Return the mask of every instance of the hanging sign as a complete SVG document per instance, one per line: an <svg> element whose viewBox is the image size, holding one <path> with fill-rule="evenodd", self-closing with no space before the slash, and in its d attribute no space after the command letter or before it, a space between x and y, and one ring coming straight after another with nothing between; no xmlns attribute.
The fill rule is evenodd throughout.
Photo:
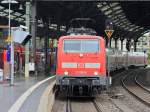
<svg viewBox="0 0 150 112"><path fill-rule="evenodd" d="M105 32L108 38L111 38L112 34L113 34L114 30L105 30Z"/></svg>

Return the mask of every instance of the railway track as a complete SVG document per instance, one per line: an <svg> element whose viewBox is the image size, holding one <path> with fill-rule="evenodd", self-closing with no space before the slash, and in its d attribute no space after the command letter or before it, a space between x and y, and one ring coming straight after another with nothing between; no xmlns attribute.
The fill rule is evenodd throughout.
<svg viewBox="0 0 150 112"><path fill-rule="evenodd" d="M150 107L150 92L147 88L142 85L137 81L137 77L140 72L139 73L139 69L138 71L134 71L132 72L128 75L124 77L121 81L124 88L132 95L141 102L143 103L149 107ZM136 73L137 75L135 75Z"/></svg>
<svg viewBox="0 0 150 112"><path fill-rule="evenodd" d="M98 112L102 112L102 111L99 106L97 102L94 100L92 102L97 111Z"/></svg>
<svg viewBox="0 0 150 112"><path fill-rule="evenodd" d="M80 111L85 112L89 112L87 111L92 112L90 111L95 112L103 112L100 108L98 103L96 103L98 102L94 100L87 102L81 101L83 102L76 102L70 99L67 99L66 104L66 112L79 112Z"/></svg>
<svg viewBox="0 0 150 112"><path fill-rule="evenodd" d="M66 112L72 112L71 106L71 102L69 98L67 98L66 105Z"/></svg>
<svg viewBox="0 0 150 112"><path fill-rule="evenodd" d="M150 93L150 89L149 89L138 81L138 74L137 76L136 74L135 79L136 84L140 86L141 88Z"/></svg>
<svg viewBox="0 0 150 112"><path fill-rule="evenodd" d="M103 92L103 96L102 94L98 96L94 99L84 98L83 99L77 98L62 98L61 95L56 96L55 103L53 109L53 111L51 112L65 112L63 111L68 112L124 112L122 108L121 108L117 105L115 104L111 101L110 100L108 95L104 93ZM122 72L121 76L122 75L125 74L129 71L125 71L127 72ZM120 75L116 76L119 77L120 77Z"/></svg>

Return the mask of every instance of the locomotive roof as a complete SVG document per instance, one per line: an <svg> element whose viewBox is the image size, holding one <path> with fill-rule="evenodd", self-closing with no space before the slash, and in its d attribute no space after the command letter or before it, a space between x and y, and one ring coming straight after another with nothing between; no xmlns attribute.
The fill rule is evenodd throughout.
<svg viewBox="0 0 150 112"><path fill-rule="evenodd" d="M83 34L92 35L96 35L97 34L96 31L91 28L79 27L81 28L69 28L69 31L68 29L67 34L71 34L69 35L73 34L78 35L79 34Z"/></svg>
<svg viewBox="0 0 150 112"><path fill-rule="evenodd" d="M92 35L65 35L67 36L62 36L58 39L76 39L81 38L86 39L90 39L94 38L95 39L96 38L105 40L104 39L104 38L100 36Z"/></svg>

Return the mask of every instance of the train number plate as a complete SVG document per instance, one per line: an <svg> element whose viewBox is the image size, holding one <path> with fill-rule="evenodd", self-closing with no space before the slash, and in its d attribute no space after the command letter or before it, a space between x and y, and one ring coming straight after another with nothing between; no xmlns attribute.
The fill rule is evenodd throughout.
<svg viewBox="0 0 150 112"><path fill-rule="evenodd" d="M84 68L85 66L85 64L83 63L79 63L77 64L78 68Z"/></svg>

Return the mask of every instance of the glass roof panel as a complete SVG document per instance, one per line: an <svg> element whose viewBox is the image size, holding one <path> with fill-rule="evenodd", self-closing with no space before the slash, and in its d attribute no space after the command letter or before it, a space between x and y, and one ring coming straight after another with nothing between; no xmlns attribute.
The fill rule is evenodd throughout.
<svg viewBox="0 0 150 112"><path fill-rule="evenodd" d="M108 15L112 13L112 10L109 10L103 13L106 15Z"/></svg>
<svg viewBox="0 0 150 112"><path fill-rule="evenodd" d="M0 9L4 9L4 7L0 6Z"/></svg>
<svg viewBox="0 0 150 112"><path fill-rule="evenodd" d="M132 27L135 27L135 25L133 24L129 25Z"/></svg>
<svg viewBox="0 0 150 112"><path fill-rule="evenodd" d="M134 29L135 28L130 28L129 31L133 31Z"/></svg>
<svg viewBox="0 0 150 112"><path fill-rule="evenodd" d="M114 14L118 14L124 11L121 10L118 10L114 12L116 13Z"/></svg>
<svg viewBox="0 0 150 112"><path fill-rule="evenodd" d="M4 12L9 13L9 10L7 9L5 9ZM14 10L10 10L10 13L14 12L12 11Z"/></svg>
<svg viewBox="0 0 150 112"><path fill-rule="evenodd" d="M129 30L129 27L124 27L125 30Z"/></svg>
<svg viewBox="0 0 150 112"><path fill-rule="evenodd" d="M123 21L124 24L127 25L129 24L127 24L128 22L127 21Z"/></svg>
<svg viewBox="0 0 150 112"><path fill-rule="evenodd" d="M103 5L100 3L98 3L97 6L99 8L101 8Z"/></svg>
<svg viewBox="0 0 150 112"><path fill-rule="evenodd" d="M18 16L23 15L17 12L14 13L15 16Z"/></svg>
<svg viewBox="0 0 150 112"><path fill-rule="evenodd" d="M128 22L126 18L121 18L120 20L123 22Z"/></svg>
<svg viewBox="0 0 150 112"><path fill-rule="evenodd" d="M11 19L13 19L17 16L12 15L11 14Z"/></svg>
<svg viewBox="0 0 150 112"><path fill-rule="evenodd" d="M139 31L139 29L134 30L137 31Z"/></svg>
<svg viewBox="0 0 150 112"><path fill-rule="evenodd" d="M122 8L119 6L115 7L114 6L113 10L117 10Z"/></svg>
<svg viewBox="0 0 150 112"><path fill-rule="evenodd" d="M139 28L141 26L135 26L135 28Z"/></svg>
<svg viewBox="0 0 150 112"><path fill-rule="evenodd" d="M38 27L44 27L44 25L42 24L38 24Z"/></svg>
<svg viewBox="0 0 150 112"><path fill-rule="evenodd" d="M145 28L141 27L139 29L141 30Z"/></svg>
<svg viewBox="0 0 150 112"><path fill-rule="evenodd" d="M3 12L0 12L0 16L7 16L7 14Z"/></svg>
<svg viewBox="0 0 150 112"><path fill-rule="evenodd" d="M121 25L122 28L126 28L128 26L124 25Z"/></svg>
<svg viewBox="0 0 150 112"><path fill-rule="evenodd" d="M51 24L52 27L57 27L57 24Z"/></svg>
<svg viewBox="0 0 150 112"><path fill-rule="evenodd" d="M119 21L121 20L117 19L112 21L115 23Z"/></svg>
<svg viewBox="0 0 150 112"><path fill-rule="evenodd" d="M103 5L106 5L108 3L106 2L102 2Z"/></svg>
<svg viewBox="0 0 150 112"><path fill-rule="evenodd" d="M117 15L119 17L121 17L125 15L122 13Z"/></svg>
<svg viewBox="0 0 150 112"><path fill-rule="evenodd" d="M105 11L110 8L107 4L106 6L102 7L101 10L104 11Z"/></svg>
<svg viewBox="0 0 150 112"><path fill-rule="evenodd" d="M118 18L123 19L127 17L125 16L123 16L123 15Z"/></svg>
<svg viewBox="0 0 150 112"><path fill-rule="evenodd" d="M21 16L22 18L26 18L26 15L25 14Z"/></svg>
<svg viewBox="0 0 150 112"><path fill-rule="evenodd" d="M25 19L19 18L18 17L18 21L23 21Z"/></svg>
<svg viewBox="0 0 150 112"><path fill-rule="evenodd" d="M110 18L114 15L108 15L109 19Z"/></svg>
<svg viewBox="0 0 150 112"><path fill-rule="evenodd" d="M119 3L111 3L110 5L113 7L117 5L119 5Z"/></svg>
<svg viewBox="0 0 150 112"><path fill-rule="evenodd" d="M129 27L132 23L129 22L125 24L127 24L128 25Z"/></svg>

